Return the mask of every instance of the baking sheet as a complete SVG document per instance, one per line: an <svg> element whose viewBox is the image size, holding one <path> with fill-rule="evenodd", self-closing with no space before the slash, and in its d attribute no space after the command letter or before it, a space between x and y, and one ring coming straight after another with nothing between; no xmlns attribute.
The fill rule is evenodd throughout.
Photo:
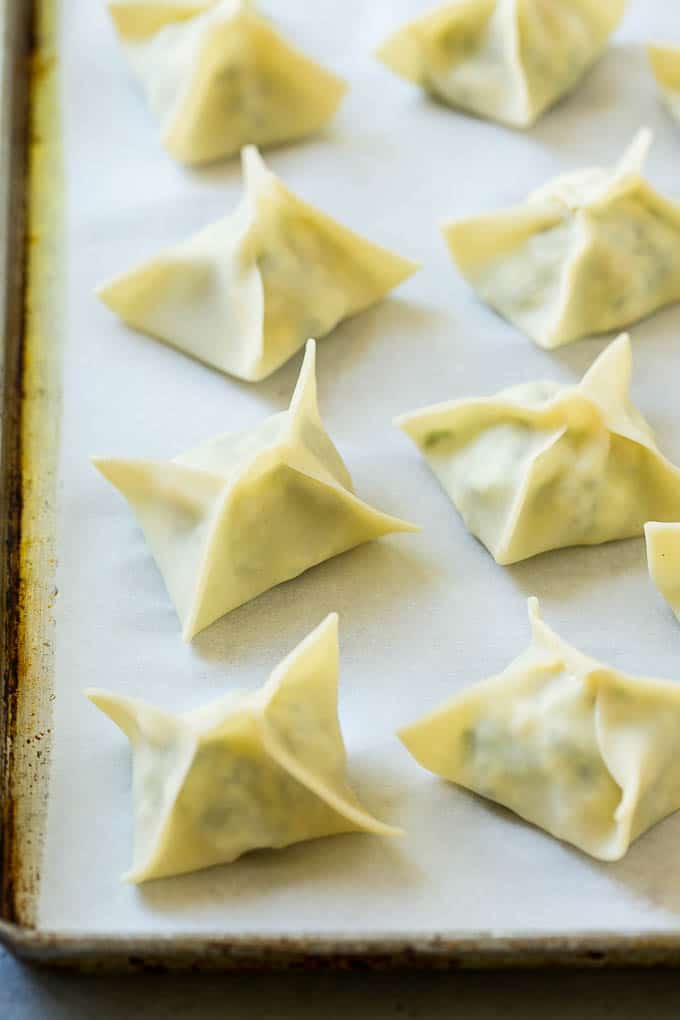
<svg viewBox="0 0 680 1020"><path fill-rule="evenodd" d="M417 453L390 422L394 415L435 401L490 392L530 378L578 379L607 341L586 341L548 355L479 304L450 264L437 222L511 203L560 170L615 162L642 123L657 133L648 175L661 190L679 197L680 130L659 103L641 43L680 35L678 17L663 0L634 1L612 47L581 88L524 135L434 105L371 59L371 51L391 28L427 5L415 2L272 0L264 5L289 37L350 80L352 87L333 126L321 137L267 154L269 164L295 192L366 235L424 263L423 270L386 302L342 326L318 345L321 410L365 500L423 524L422 535L390 538L339 557L228 615L186 647L161 580L127 505L88 464L92 453L167 458L220 431L243 428L288 405L301 356L260 385L239 384L121 326L92 296L96 283L226 213L242 194L238 160L196 173L175 166L158 145L157 128L130 76L101 2L62 0L61 53L67 188L65 352L60 446L55 709L50 803L38 919L39 928L84 933L444 935L677 931L680 923L680 813L641 839L619 865L601 865L493 806L418 769L393 732L474 681L502 668L527 642L526 596L539 595L546 620L581 649L632 672L680 678L680 630L648 580L642 540L550 554L510 569L500 568L468 534ZM126 740L80 693L85 686L106 687L177 710L193 709L234 686L257 688L280 659L331 610L341 624L341 711L352 780L369 809L406 830L401 840L345 836L249 856L229 866L136 888L118 882L131 854L130 765ZM635 327L635 398L655 428L662 449L680 464L680 415L675 381L680 374L680 306Z"/></svg>

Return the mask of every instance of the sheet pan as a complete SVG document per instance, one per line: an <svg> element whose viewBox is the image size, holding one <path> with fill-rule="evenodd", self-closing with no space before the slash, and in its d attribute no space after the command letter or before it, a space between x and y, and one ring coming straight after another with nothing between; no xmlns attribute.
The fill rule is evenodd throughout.
<svg viewBox="0 0 680 1020"><path fill-rule="evenodd" d="M424 6L417 2L275 2L263 5L290 35L353 85L335 125L319 139L274 151L265 158L295 191L368 236L424 262L424 269L384 304L346 324L318 344L321 409L365 499L423 524L421 536L398 536L340 557L231 614L187 646L130 512L88 464L90 454L169 456L218 431L241 428L288 404L300 357L258 386L239 385L120 325L92 297L95 283L225 213L241 194L237 161L194 173L178 168L161 152L153 121L132 82L101 3L82 0L36 6L30 33L28 3L5 9L3 139L12 138L12 170L5 184L6 292L3 445L4 568L2 876L2 938L13 950L33 959L76 966L280 966L320 964L468 966L677 962L680 957L680 870L676 853L680 816L672 817L639 841L620 865L600 865L503 812L420 771L400 746L393 731L456 691L500 668L527 642L526 596L539 594L546 618L580 648L627 670L680 678L680 632L647 579L642 541L551 554L504 571L468 535L414 451L389 422L396 413L448 397L486 393L528 378L577 379L605 344L601 337L547 355L478 303L451 267L436 224L443 219L513 202L558 170L615 161L643 122L657 133L648 173L659 189L676 195L680 131L660 105L640 47L647 39L680 33L677 17L663 2L634 2L609 51L580 89L525 135L456 114L424 99L373 61L371 51L389 29ZM233 865L136 889L119 883L131 844L129 753L121 737L81 696L86 685L106 686L177 709L194 707L232 686L257 687L280 658L330 610L341 612L341 712L354 782L369 807L407 832L399 842L354 835L251 856ZM635 398L650 419L664 451L680 463L678 393L680 309L675 307L635 327ZM51 49L58 39L61 130Z"/></svg>

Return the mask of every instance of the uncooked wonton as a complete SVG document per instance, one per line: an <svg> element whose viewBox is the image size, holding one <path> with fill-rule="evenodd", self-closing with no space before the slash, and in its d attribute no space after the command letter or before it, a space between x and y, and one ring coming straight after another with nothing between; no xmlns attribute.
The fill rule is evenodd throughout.
<svg viewBox="0 0 680 1020"><path fill-rule="evenodd" d="M377 56L396 73L417 84L451 106L523 129L534 123L545 110L574 88L599 56L623 15L627 0L455 0L433 10L400 28L379 49Z"/></svg>
<svg viewBox="0 0 680 1020"><path fill-rule="evenodd" d="M415 526L375 510L354 495L351 477L324 427L317 407L314 342L310 341L289 410L276 414L244 433L220 435L169 461L94 458L95 467L126 497L138 519L182 623L184 639L188 641L215 620L267 590L342 552L389 533L419 530Z"/></svg>
<svg viewBox="0 0 680 1020"><path fill-rule="evenodd" d="M338 656L338 617L333 613L279 665L265 685L254 692L232 691L205 707L178 716L135 699L93 689L86 692L89 698L121 728L130 741L133 757L133 792L135 823L133 866L124 879L135 883L176 875L232 861L248 851L260 848L281 848L302 840L360 831L389 836L400 832L374 818L361 805L346 779L346 754L337 714Z"/></svg>
<svg viewBox="0 0 680 1020"><path fill-rule="evenodd" d="M647 520L680 520L680 471L659 452L650 427L629 399L633 354L626 334L611 344L599 357L578 385L571 386L550 382L532 382L507 389L491 397L451 401L405 415L395 421L417 445L472 533L484 543L499 564L510 564L552 549L581 545L591 545L642 535Z"/></svg>
<svg viewBox="0 0 680 1020"><path fill-rule="evenodd" d="M524 204L502 211L452 223L442 229L456 265L481 298L543 348L555 348L587 336L618 329L680 299L680 205L661 196L640 176L651 139L651 133L642 131L615 170L591 169L560 176L529 196Z"/></svg>
<svg viewBox="0 0 680 1020"><path fill-rule="evenodd" d="M243 151L245 197L234 213L99 288L98 295L123 321L229 374L252 382L263 379L283 364L311 337L324 337L342 321L374 304L416 271L417 264L396 255L354 233L295 196L267 168L256 149L250 146Z"/></svg>
<svg viewBox="0 0 680 1020"><path fill-rule="evenodd" d="M532 644L500 674L471 687L418 722L401 731L400 736L408 750L424 768L508 808L530 822L601 860L619 860L637 837L680 807L680 683L633 677L603 665L567 644L541 620L537 599L529 599Z"/></svg>
<svg viewBox="0 0 680 1020"><path fill-rule="evenodd" d="M161 126L163 144L174 158L188 164L197 164L236 154L247 143L265 147L295 140L319 130L333 116L345 92L346 83L289 45L247 0L109 0L110 13L134 71Z"/></svg>

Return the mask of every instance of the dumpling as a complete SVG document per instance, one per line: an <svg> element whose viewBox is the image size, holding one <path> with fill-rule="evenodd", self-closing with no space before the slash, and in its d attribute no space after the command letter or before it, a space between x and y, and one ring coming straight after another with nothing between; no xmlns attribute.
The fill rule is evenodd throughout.
<svg viewBox="0 0 680 1020"><path fill-rule="evenodd" d="M642 131L614 172L592 169L560 176L528 197L527 203L507 210L449 224L442 229L451 254L461 272L484 301L543 348L556 348L580 338L620 328L680 299L680 206L657 194L640 175L651 140L651 133Z"/></svg>
<svg viewBox="0 0 680 1020"><path fill-rule="evenodd" d="M243 153L245 197L235 212L184 242L102 286L97 295L129 325L158 338L227 373L249 381L260 381L277 369L302 347L309 336L323 337L343 320L375 303L415 272L419 266L371 243L297 198L268 170L256 149L248 146Z"/></svg>
<svg viewBox="0 0 680 1020"><path fill-rule="evenodd" d="M123 494L135 512L182 623L184 639L188 641L215 620L267 590L342 552L389 533L417 531L415 526L375 510L355 497L350 475L322 423L317 406L314 341L310 341L289 410L269 417L259 426L245 433L220 435L169 462L94 458L95 467Z"/></svg>
<svg viewBox="0 0 680 1020"><path fill-rule="evenodd" d="M420 86L448 104L480 116L522 128L532 125L548 107L574 88L601 53L624 13L627 0L454 0L403 26L383 44L376 55L393 71Z"/></svg>
<svg viewBox="0 0 680 1020"><path fill-rule="evenodd" d="M637 837L680 807L680 683L632 677L605 666L568 645L541 620L537 599L528 600L533 640L525 651L500 674L469 688L420 721L402 730L399 737L422 767L514 811L524 819L601 860L620 860Z"/></svg>
<svg viewBox="0 0 680 1020"><path fill-rule="evenodd" d="M345 82L290 46L263 17L257 14L250 0L112 0L109 9L132 66L161 125L163 145L175 159L192 165L236 154L246 143L269 146L292 141L316 132L332 118L346 90Z"/></svg>
<svg viewBox="0 0 680 1020"><path fill-rule="evenodd" d="M680 46L663 46L658 44L648 46L648 54L653 73L660 88L663 96L670 110L675 117L680 119Z"/></svg>
<svg viewBox="0 0 680 1020"><path fill-rule="evenodd" d="M632 364L630 340L626 334L611 344L597 359L578 386L570 386L547 382L534 382L506 389L493 397L451 401L405 415L394 422L415 442L461 515L468 530L484 543L498 564L508 565L552 549L581 545L592 545L642 535L647 520L680 520L680 471L658 451L651 429L629 398Z"/></svg>
<svg viewBox="0 0 680 1020"><path fill-rule="evenodd" d="M94 689L86 692L91 701L112 719L130 740L133 757L133 791L135 823L133 866L124 879L135 883L176 875L234 861L245 852L260 848L281 848L299 841L358 831L390 836L400 832L372 817L359 802L346 778L346 754L337 713L338 660L338 617L333 613L278 666L265 685L255 692L232 691L208 706L177 716L137 700Z"/></svg>
<svg viewBox="0 0 680 1020"><path fill-rule="evenodd" d="M651 577L659 591L670 605L680 622L680 523L672 523L648 522L645 526L645 533L648 564Z"/></svg>

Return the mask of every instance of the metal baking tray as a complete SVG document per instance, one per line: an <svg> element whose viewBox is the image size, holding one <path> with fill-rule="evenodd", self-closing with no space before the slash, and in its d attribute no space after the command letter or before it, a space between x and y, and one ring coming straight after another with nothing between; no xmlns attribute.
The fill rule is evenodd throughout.
<svg viewBox="0 0 680 1020"><path fill-rule="evenodd" d="M87 970L334 968L502 968L566 966L676 965L680 960L680 931L661 934L609 933L505 937L490 932L461 937L429 936L359 938L341 934L300 937L243 935L93 935L42 929L37 911L46 818L53 692L55 526L54 522L56 442L52 416L59 400L59 373L49 335L58 322L60 294L55 255L60 237L58 183L61 171L55 67L55 7L50 1L12 0L0 9L3 54L0 138L0 321L2 325L2 424L0 581L2 652L0 683L0 941L17 956L33 963ZM53 191L38 185L49 177Z"/></svg>

